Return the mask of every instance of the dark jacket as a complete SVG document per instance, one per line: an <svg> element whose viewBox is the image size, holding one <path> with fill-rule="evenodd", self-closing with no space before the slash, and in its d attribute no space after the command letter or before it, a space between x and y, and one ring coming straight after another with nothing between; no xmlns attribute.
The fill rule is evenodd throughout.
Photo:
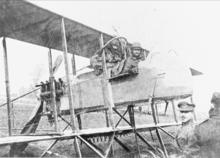
<svg viewBox="0 0 220 158"><path fill-rule="evenodd" d="M220 156L220 109L218 108L216 109L214 109L210 114L210 118L200 124L195 127L195 136L197 140L196 139L196 144L200 146L200 154L201 158L219 158Z"/></svg>
<svg viewBox="0 0 220 158"><path fill-rule="evenodd" d="M176 137L176 143L180 150L182 157L189 158L197 158L199 157L199 153L200 149L195 142L196 140L194 134L194 128L195 126L193 122L192 121L186 122L188 123L183 124Z"/></svg>

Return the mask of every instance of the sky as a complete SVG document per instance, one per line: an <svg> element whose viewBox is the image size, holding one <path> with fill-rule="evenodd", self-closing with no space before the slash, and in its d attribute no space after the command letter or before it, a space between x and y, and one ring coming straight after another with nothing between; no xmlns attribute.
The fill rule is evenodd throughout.
<svg viewBox="0 0 220 158"><path fill-rule="evenodd" d="M200 107L209 108L211 96L214 91L220 91L220 75L219 71L220 65L220 49L219 45L220 41L220 2L216 1L69 1L48 0L46 1L33 0L29 2L74 20L111 35L125 36L130 43L136 42L140 42L143 48L156 52L174 50L185 62L190 67L204 73L203 75L194 77L194 102ZM38 65L42 65L45 72L44 78L49 75L48 64L47 49L22 42L15 41L7 38L7 43L9 63L9 74L12 93L16 93L23 86L29 86L33 69ZM0 48L0 78L0 94L5 94L5 81L3 52ZM76 69L89 65L89 60L77 57L76 62ZM65 75L63 63L56 75ZM53 51L53 60L62 52Z"/></svg>

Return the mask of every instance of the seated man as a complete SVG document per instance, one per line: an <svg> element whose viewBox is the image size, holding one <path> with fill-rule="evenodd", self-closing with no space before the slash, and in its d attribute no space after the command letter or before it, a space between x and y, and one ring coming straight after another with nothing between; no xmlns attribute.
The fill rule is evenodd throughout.
<svg viewBox="0 0 220 158"><path fill-rule="evenodd" d="M116 39L112 41L104 48L105 54L105 60L108 73L108 76L111 77L117 76L124 73L137 73L138 71L138 62L139 62L144 59L143 58L143 50L141 47L140 43L136 42L132 44L131 49L128 47L126 43L122 42L118 39ZM103 71L103 58L100 51L92 56L90 59L91 64L94 70L96 75L101 75Z"/></svg>
<svg viewBox="0 0 220 158"><path fill-rule="evenodd" d="M123 48L122 46L123 44L118 40L120 39L116 39L112 41L104 48L105 54L105 60L107 69L110 75L113 68L115 69L117 68L118 75L121 71L123 67L123 64L122 65L121 62L123 63L124 57L125 59L125 51L121 48ZM90 59L90 63L94 70L96 75L101 75L103 72L103 60L102 51L99 52L93 55Z"/></svg>
<svg viewBox="0 0 220 158"><path fill-rule="evenodd" d="M131 49L131 55L126 59L122 73L137 73L138 71L138 64L141 60L141 51L143 51L143 49L141 47L140 43L136 42L132 44Z"/></svg>
<svg viewBox="0 0 220 158"><path fill-rule="evenodd" d="M114 73L113 77L114 76L115 76L119 74L120 73L121 73L124 63L125 56L125 52L123 52L122 47L122 43L117 39L115 40L114 40L105 48L106 60L106 65L108 70L109 76L112 76L112 73Z"/></svg>
<svg viewBox="0 0 220 158"><path fill-rule="evenodd" d="M131 49L131 53L128 47L126 47L123 53L121 53L122 55L120 59L120 60L116 61L118 62L112 66L111 73L111 77L120 75L118 74L131 73L137 73L138 71L138 64L142 59L142 54L141 54L143 50L141 47L140 43L136 42L132 44Z"/></svg>

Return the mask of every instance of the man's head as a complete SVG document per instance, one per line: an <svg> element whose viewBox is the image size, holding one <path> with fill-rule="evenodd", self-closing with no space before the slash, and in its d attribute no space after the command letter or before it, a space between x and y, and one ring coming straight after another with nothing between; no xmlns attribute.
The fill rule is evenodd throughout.
<svg viewBox="0 0 220 158"><path fill-rule="evenodd" d="M181 101L178 105L180 113L181 121L183 123L185 123L191 120L193 120L194 116L193 114L195 106L195 104L189 104L188 102L184 101L182 103Z"/></svg>
<svg viewBox="0 0 220 158"><path fill-rule="evenodd" d="M113 58L114 57L115 59L115 57L121 59L122 59L123 53L122 54L122 49L120 41L117 39L116 39L112 41L111 42L106 48L108 50L109 50Z"/></svg>
<svg viewBox="0 0 220 158"><path fill-rule="evenodd" d="M114 40L111 42L111 46L114 50L118 50L120 46L120 44L119 40L115 39L117 40Z"/></svg>
<svg viewBox="0 0 220 158"><path fill-rule="evenodd" d="M211 99L211 103L213 103L215 108L220 107L220 93L218 92L214 92L212 98Z"/></svg>
<svg viewBox="0 0 220 158"><path fill-rule="evenodd" d="M142 49L140 43L136 42L134 43L133 43L131 47L132 55L135 57L139 57L141 53Z"/></svg>

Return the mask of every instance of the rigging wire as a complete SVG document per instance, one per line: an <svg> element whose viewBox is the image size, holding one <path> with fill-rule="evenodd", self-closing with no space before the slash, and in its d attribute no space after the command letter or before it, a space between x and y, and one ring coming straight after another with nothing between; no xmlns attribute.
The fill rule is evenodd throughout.
<svg viewBox="0 0 220 158"><path fill-rule="evenodd" d="M48 42L47 41L46 47L49 45L51 40L53 39L55 32L58 28L58 26L59 26L59 29L61 25L58 25L57 25L52 34Z"/></svg>
<svg viewBox="0 0 220 158"><path fill-rule="evenodd" d="M1 17L9 30L12 34L17 41L17 39L15 35L5 20L2 16L0 13L0 15Z"/></svg>

